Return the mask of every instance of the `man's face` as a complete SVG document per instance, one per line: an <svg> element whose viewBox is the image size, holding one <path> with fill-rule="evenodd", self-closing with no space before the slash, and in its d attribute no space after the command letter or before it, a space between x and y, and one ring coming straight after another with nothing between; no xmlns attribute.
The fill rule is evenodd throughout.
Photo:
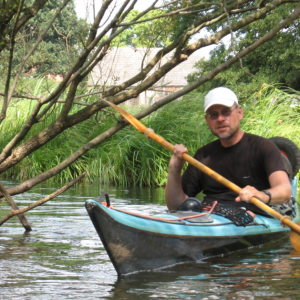
<svg viewBox="0 0 300 300"><path fill-rule="evenodd" d="M206 123L207 121L208 126L213 134L217 136L221 139L229 139L239 130L240 126L240 121L243 117L243 109L237 105L233 105L232 107L228 107L221 105L214 105L208 109L205 115Z"/></svg>

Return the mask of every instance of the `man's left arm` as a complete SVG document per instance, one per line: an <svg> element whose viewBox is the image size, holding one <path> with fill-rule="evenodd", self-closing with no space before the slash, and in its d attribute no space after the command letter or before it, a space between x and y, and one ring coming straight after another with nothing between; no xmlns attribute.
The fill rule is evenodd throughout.
<svg viewBox="0 0 300 300"><path fill-rule="evenodd" d="M250 202L249 201L251 197L255 197L259 199L263 202L267 204L275 204L284 203L289 201L291 197L292 187L288 176L285 171L280 170L274 172L270 174L268 178L270 186L270 188L266 190L262 191L257 190L255 187L249 185L241 189L239 196L235 199L237 202L242 201Z"/></svg>
<svg viewBox="0 0 300 300"><path fill-rule="evenodd" d="M269 177L270 188L267 190L270 192L271 196L271 201L274 205L275 204L288 202L291 198L292 187L291 186L290 180L286 172L279 170L281 171L276 171L270 174Z"/></svg>

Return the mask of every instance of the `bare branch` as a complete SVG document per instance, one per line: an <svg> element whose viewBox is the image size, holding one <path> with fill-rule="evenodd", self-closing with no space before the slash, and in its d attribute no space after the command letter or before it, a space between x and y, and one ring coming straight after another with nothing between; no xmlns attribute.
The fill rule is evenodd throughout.
<svg viewBox="0 0 300 300"><path fill-rule="evenodd" d="M139 119L144 117L148 115L167 104L180 97L197 88L206 82L213 79L216 75L225 70L245 56L252 51L275 36L279 31L300 17L300 5L289 17L281 22L269 32L254 42L246 48L242 50L230 59L218 66L213 70L187 86L176 92L163 98L155 103L143 112L136 116Z"/></svg>
<svg viewBox="0 0 300 300"><path fill-rule="evenodd" d="M12 95L12 98L17 98L27 100L36 100L39 102L41 102L43 98L43 97L36 96L25 94L19 94L17 93ZM101 94L101 92L97 91L95 92L86 93L82 95L78 95L73 98L76 99L77 99L89 97L89 96ZM90 104L88 103L76 101L74 101L73 104L84 106L89 106ZM65 100L61 99L59 99L55 102L60 103L65 103ZM0 92L0 96L3 96L4 94L5 93Z"/></svg>
<svg viewBox="0 0 300 300"><path fill-rule="evenodd" d="M16 31L18 31L26 24L29 19L33 17L37 14L39 10L43 8L47 1L48 0L35 0L31 7L26 8L23 15L18 21L16 25Z"/></svg>
<svg viewBox="0 0 300 300"><path fill-rule="evenodd" d="M144 23L155 20L159 19L163 19L167 17L170 17L175 15L186 14L195 14L206 7L207 7L207 3L204 4L200 3L202 4L198 4L185 7L180 9L156 16L150 18L146 18L141 20L131 21L132 22L121 23L115 26L123 26L127 27L138 24ZM149 9L148 7L148 11L153 10L154 5L152 5Z"/></svg>
<svg viewBox="0 0 300 300"><path fill-rule="evenodd" d="M30 98L36 100L36 105L33 112L18 134L5 146L0 156L0 172L7 170L69 128L78 124L103 110L107 106L101 101L102 97L117 104L125 102L130 99L136 97L142 92L149 89L171 70L187 59L195 51L210 45L219 43L222 38L245 28L256 21L265 17L282 4L297 2L293 0L270 0L265 4L257 7L258 1L241 0L237 1L222 1L203 2L197 6L187 7L179 10L175 8L170 13L174 15L186 13L198 13L194 17L189 28L183 27L181 34L177 36L175 41L159 51L132 76L115 86L102 87L102 91L89 93L85 96L98 94L101 96L91 104L79 103L86 106L73 113L72 109L76 103L76 99L84 97L84 95L76 95L79 85L91 71L95 65L105 58L110 49L110 43L132 23L125 23L125 18L134 7L135 1L123 1L121 6L116 5L115 0L102 1L102 5L90 29L84 49L62 81L55 90L42 97ZM296 10L291 10L291 16L270 30L268 34L252 42L250 46L235 53L228 60L186 87L162 99L138 115L140 118L194 89L209 80L270 39L280 30L300 16L295 14ZM24 191L41 182L54 176L96 145L100 144L110 136L125 126L123 122L98 136L81 147L70 156L53 168L35 177L12 189L16 192ZM25 139L35 123L39 122L41 118L46 117L57 102L63 103L59 117L35 135ZM155 5L150 5L150 7L139 14L132 22L151 21L151 18L145 19L147 11L158 9ZM210 36L191 42L191 37L197 33L202 33L202 30L210 30L211 28L215 29ZM205 13L201 10L204 3L207 9ZM16 96L16 93L10 93L11 97ZM172 1L173 4L177 2L181 4L181 1ZM107 15L111 16L103 22ZM61 100L63 92L66 96ZM111 8L116 10L113 14ZM220 5L224 2L224 8Z"/></svg>
<svg viewBox="0 0 300 300"><path fill-rule="evenodd" d="M67 158L49 170L38 175L28 180L27 180L16 186L9 188L8 191L11 195L13 195L21 193L31 189L34 186L51 178L56 175L69 166L79 158L86 153L91 149L97 146L123 128L129 124L123 122L116 125L112 127L99 135L85 144L76 151L74 152Z"/></svg>
<svg viewBox="0 0 300 300"><path fill-rule="evenodd" d="M11 206L11 207L16 210L20 209L18 207L14 201L11 196L4 187L4 186L0 184L0 191L4 197L5 197L7 201ZM20 222L23 226L25 230L27 232L32 230L30 225L26 218L23 214L24 213L19 213L18 216ZM0 224L1 226L1 222Z"/></svg>
<svg viewBox="0 0 300 300"><path fill-rule="evenodd" d="M48 31L63 8L67 5L70 0L64 0L63 4L59 7L44 30L41 33L37 39L36 43L33 46L28 52L23 59L19 67L19 69L10 89L10 91L7 96L7 100L5 101L9 102L14 92L18 81L26 62L27 62L28 59L37 48Z"/></svg>
<svg viewBox="0 0 300 300"><path fill-rule="evenodd" d="M16 32L17 34L16 25L16 24L20 16L21 10L24 4L24 0L19 3L16 17L16 21L13 27L13 29L11 33L10 43L9 56L7 72L5 88L3 103L0 116L0 124L6 117L6 113L8 108L9 100L9 89L11 77L12 67L12 63L14 51Z"/></svg>
<svg viewBox="0 0 300 300"><path fill-rule="evenodd" d="M229 67L251 51L257 48L262 44L270 39L283 28L295 20L300 17L300 7L295 10L293 14L279 24L271 31L237 54L229 60L216 68L209 73L191 84L172 94L163 98L136 116L137 119L144 118L168 103L199 87L204 83L214 78L215 76ZM117 125L104 132L83 146L62 162L55 167L48 171L15 187L9 189L10 194L16 194L28 190L35 185L54 176L67 167L88 151L94 147L97 146L123 128L128 125L122 121L119 121Z"/></svg>
<svg viewBox="0 0 300 300"><path fill-rule="evenodd" d="M26 212L34 208L42 205L48 201L56 197L61 194L80 181L85 175L86 174L82 174L77 177L61 188L52 193L46 197L33 203L28 206L24 208L20 209L17 208L13 210L8 214L3 217L0 221L0 226L2 225L11 218L17 215L19 217L25 213Z"/></svg>

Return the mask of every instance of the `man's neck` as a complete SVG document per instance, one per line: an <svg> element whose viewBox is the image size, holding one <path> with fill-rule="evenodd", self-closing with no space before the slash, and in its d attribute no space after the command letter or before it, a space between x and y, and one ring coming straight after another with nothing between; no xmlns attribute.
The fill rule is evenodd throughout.
<svg viewBox="0 0 300 300"><path fill-rule="evenodd" d="M231 137L224 139L220 139L220 141L223 147L230 147L236 144L242 139L244 135L244 131L243 131L239 129L238 131L234 133Z"/></svg>

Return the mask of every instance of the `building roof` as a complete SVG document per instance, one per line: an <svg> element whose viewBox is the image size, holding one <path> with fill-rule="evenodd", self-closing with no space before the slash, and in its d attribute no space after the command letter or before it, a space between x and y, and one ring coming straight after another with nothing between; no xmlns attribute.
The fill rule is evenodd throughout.
<svg viewBox="0 0 300 300"><path fill-rule="evenodd" d="M146 65L161 48L145 48L123 47L112 47L102 61L93 69L89 82L90 85L111 86L117 85L131 78L140 72L141 68ZM187 84L187 76L196 70L195 63L204 58L204 57L199 50L194 53L185 61L180 64L173 69L154 85L157 87L164 86L180 87ZM163 58L160 64L164 64L172 54L170 54Z"/></svg>

